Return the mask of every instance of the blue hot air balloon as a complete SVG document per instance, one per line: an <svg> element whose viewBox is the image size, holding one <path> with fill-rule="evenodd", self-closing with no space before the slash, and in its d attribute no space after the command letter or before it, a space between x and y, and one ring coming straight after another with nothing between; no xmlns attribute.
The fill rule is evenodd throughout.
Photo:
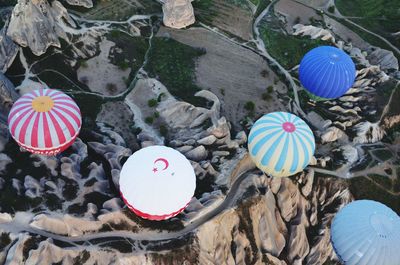
<svg viewBox="0 0 400 265"><path fill-rule="evenodd" d="M340 97L347 92L354 82L356 74L356 69L353 61L345 52L335 47L329 46L320 46L309 51L303 58L300 64L299 71L299 75L301 83L306 90L316 96L327 99Z"/></svg>
<svg viewBox="0 0 400 265"><path fill-rule="evenodd" d="M315 148L315 140L312 132L308 125L301 119L295 115L284 112L274 112L265 115L255 122L250 132L248 140L248 146L250 155L256 166L264 172L275 177L287 177L303 170L309 163L313 156Z"/></svg>
<svg viewBox="0 0 400 265"><path fill-rule="evenodd" d="M350 203L339 211L332 222L331 233L331 241L334 249L341 262L346 265L395 265L400 264L400 218L393 210L381 203L369 200L361 200Z"/></svg>

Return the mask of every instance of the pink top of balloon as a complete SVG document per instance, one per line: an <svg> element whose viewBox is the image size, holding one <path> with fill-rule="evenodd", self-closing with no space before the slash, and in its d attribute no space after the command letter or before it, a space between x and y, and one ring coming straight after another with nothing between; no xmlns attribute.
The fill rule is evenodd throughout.
<svg viewBox="0 0 400 265"><path fill-rule="evenodd" d="M60 91L49 89L39 89L26 94L17 100L10 111L8 119L8 123L10 132L15 141L22 147L30 152L45 155L54 155L66 149L72 144L79 133L81 126L81 114L79 108L72 98Z"/></svg>

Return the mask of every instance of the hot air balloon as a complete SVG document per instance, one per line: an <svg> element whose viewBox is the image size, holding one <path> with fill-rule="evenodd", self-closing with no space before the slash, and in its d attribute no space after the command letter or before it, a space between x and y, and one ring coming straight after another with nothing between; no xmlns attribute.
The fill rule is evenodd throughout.
<svg viewBox="0 0 400 265"><path fill-rule="evenodd" d="M331 228L331 241L334 249L341 262L346 265L395 265L400 264L400 253L399 249L400 243L400 218L393 210L381 203L369 200L359 200L348 204L337 213L333 220Z"/></svg>
<svg viewBox="0 0 400 265"><path fill-rule="evenodd" d="M309 163L313 156L315 148L315 140L312 132L308 125L300 118L292 114L284 112L274 112L265 115L255 122L250 132L248 140L248 146L250 155L256 166L264 172L274 177L287 177L303 170Z"/></svg>
<svg viewBox="0 0 400 265"><path fill-rule="evenodd" d="M305 89L314 95L319 97L328 99L340 97L347 92L354 82L356 74L356 69L353 61L345 52L335 47L329 46L320 46L309 51L303 58L300 64L299 71L299 75L301 83Z"/></svg>
<svg viewBox="0 0 400 265"><path fill-rule="evenodd" d="M30 152L43 155L54 155L66 149L72 144L79 133L81 126L81 117L80 110L76 103L67 95L60 91L51 89L39 89L26 94L19 98L14 104L9 113L8 120L9 131L16 142L23 148Z"/></svg>
<svg viewBox="0 0 400 265"><path fill-rule="evenodd" d="M139 150L129 157L122 168L119 181L121 197L130 210L142 218L153 220L164 220L175 216L185 209L193 196L196 186L196 178L194 170L190 162L179 152L171 148L163 146L151 146Z"/></svg>

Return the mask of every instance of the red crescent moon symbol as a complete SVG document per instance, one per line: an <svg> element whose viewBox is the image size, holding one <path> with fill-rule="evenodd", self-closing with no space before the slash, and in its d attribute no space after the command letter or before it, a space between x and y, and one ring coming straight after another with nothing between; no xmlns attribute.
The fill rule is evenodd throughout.
<svg viewBox="0 0 400 265"><path fill-rule="evenodd" d="M168 168L169 164L169 163L166 159L162 158L159 158L155 160L154 163L154 164L158 162L158 161L162 161L165 165L164 169L161 170L166 170Z"/></svg>

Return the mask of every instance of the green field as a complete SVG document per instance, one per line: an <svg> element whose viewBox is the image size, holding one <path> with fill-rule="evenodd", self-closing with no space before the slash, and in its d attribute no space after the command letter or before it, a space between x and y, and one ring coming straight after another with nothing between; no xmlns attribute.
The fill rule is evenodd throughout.
<svg viewBox="0 0 400 265"><path fill-rule="evenodd" d="M396 0L336 0L336 5L341 14L351 17L350 19L354 22L373 32L378 34L385 38L397 47L400 47L400 38L396 38L391 34L400 31L400 1ZM352 25L347 25L350 23L343 23L347 26L361 36L365 40L374 45L391 50L391 48L386 44L376 37L357 28ZM398 59L400 59L398 53L397 55Z"/></svg>
<svg viewBox="0 0 400 265"><path fill-rule="evenodd" d="M396 0L336 0L335 2L337 7L343 15L348 16L375 18L382 17L393 20L397 20L400 19L400 1Z"/></svg>
<svg viewBox="0 0 400 265"><path fill-rule="evenodd" d="M316 39L314 40L307 37L301 37L289 35L285 35L283 32L276 30L270 28L269 25L266 25L261 28L260 33L263 40L265 44L267 50L285 69L290 69L299 64L303 56L310 50L316 47L323 45L329 45L330 43L320 40Z"/></svg>
<svg viewBox="0 0 400 265"><path fill-rule="evenodd" d="M198 57L205 54L205 50L194 48L168 38L157 37L153 40L153 44L148 63L144 69L153 77L157 78L168 88L169 92L178 98L185 101L197 105L205 104L203 100L192 96L201 89L194 84L195 76L195 64Z"/></svg>
<svg viewBox="0 0 400 265"><path fill-rule="evenodd" d="M73 6L65 4L69 9L74 11L83 17L88 19L101 20L111 20L122 21L127 19L133 15L162 13L161 6L157 1L145 0L95 0L94 3L94 7L89 9L83 7Z"/></svg>

